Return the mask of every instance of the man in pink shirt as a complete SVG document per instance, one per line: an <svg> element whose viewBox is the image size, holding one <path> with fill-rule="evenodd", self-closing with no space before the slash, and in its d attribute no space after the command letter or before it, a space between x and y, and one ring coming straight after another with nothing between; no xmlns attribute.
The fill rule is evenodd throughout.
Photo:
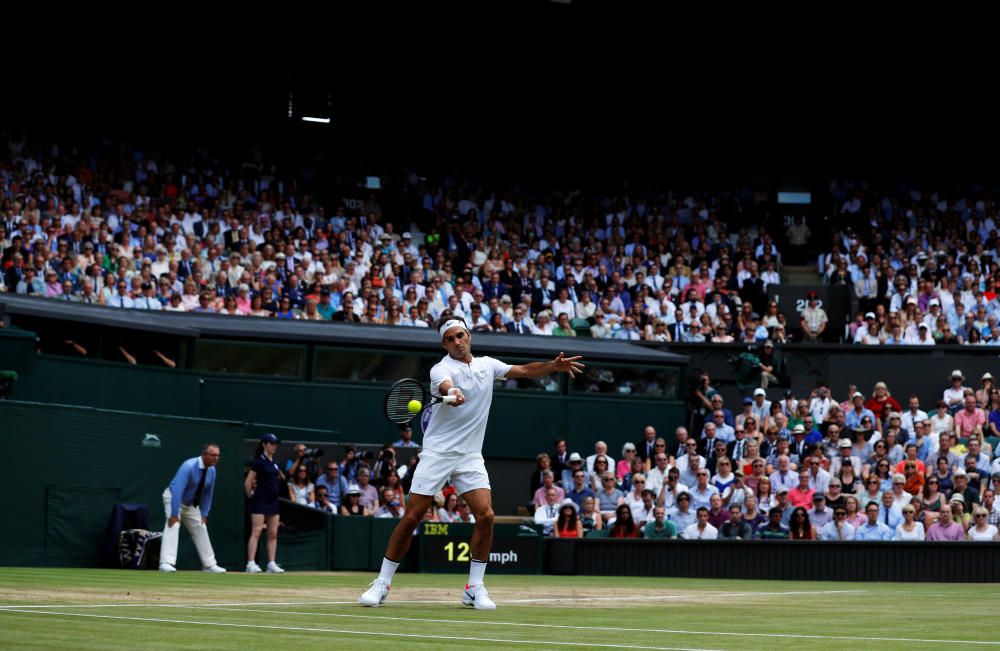
<svg viewBox="0 0 1000 651"><path fill-rule="evenodd" d="M555 476L551 470L546 470L542 472L543 484L535 493L533 497L533 505L537 508L547 505L547 492L549 488L554 488L556 492L556 504L561 503L565 496L564 489L554 484Z"/></svg>
<svg viewBox="0 0 1000 651"><path fill-rule="evenodd" d="M986 420L986 415L984 411L976 406L976 400L974 395L970 394L964 397L964 408L954 415L955 432L959 438L968 438L975 432L982 433L983 427Z"/></svg>
<svg viewBox="0 0 1000 651"><path fill-rule="evenodd" d="M950 508L945 507L940 512L939 519L927 529L926 540L931 541L962 541L966 540L964 528L959 524L953 521Z"/></svg>
<svg viewBox="0 0 1000 651"><path fill-rule="evenodd" d="M799 475L799 485L788 492L788 497L789 503L794 507L802 507L808 509L811 505L815 491L811 488L809 483L810 475L809 471L802 471Z"/></svg>

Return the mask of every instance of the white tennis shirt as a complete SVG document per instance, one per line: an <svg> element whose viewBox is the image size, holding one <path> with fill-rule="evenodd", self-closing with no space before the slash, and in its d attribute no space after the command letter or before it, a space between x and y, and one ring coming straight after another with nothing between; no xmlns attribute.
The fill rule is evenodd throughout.
<svg viewBox="0 0 1000 651"><path fill-rule="evenodd" d="M431 394L440 395L439 386L445 379L450 379L453 385L461 390L465 399L464 404L455 407L442 403L434 406L423 440L423 449L435 453L481 453L492 400L494 381L505 377L513 366L487 356L473 358L470 365L446 356L430 370Z"/></svg>

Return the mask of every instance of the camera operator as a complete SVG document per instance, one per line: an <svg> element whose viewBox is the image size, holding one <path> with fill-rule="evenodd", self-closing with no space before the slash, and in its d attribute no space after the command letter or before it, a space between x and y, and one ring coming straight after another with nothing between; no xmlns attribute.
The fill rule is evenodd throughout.
<svg viewBox="0 0 1000 651"><path fill-rule="evenodd" d="M285 472L287 477L295 477L300 465L305 465L307 469L309 481L313 481L322 471L318 463L318 458L323 455L323 449L309 449L304 444L300 443L294 446L293 457L287 460L285 464Z"/></svg>
<svg viewBox="0 0 1000 651"><path fill-rule="evenodd" d="M374 464L371 475L375 478L374 483L380 488L385 485L386 479L391 472L397 469L397 463L394 449L391 444L385 444L383 448Z"/></svg>
<svg viewBox="0 0 1000 651"><path fill-rule="evenodd" d="M340 475L346 479L348 483L357 482L357 474L360 467L361 467L360 460L353 446L346 446L343 460L340 464Z"/></svg>

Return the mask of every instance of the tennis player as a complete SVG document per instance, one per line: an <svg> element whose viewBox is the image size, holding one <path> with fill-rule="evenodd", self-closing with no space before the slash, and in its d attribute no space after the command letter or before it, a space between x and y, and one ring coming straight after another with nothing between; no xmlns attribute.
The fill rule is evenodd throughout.
<svg viewBox="0 0 1000 651"><path fill-rule="evenodd" d="M468 581L462 599L462 604L479 609L491 610L496 608L484 585L484 577L492 543L494 517L490 484L481 452L495 383L497 379L540 378L555 372L567 372L574 378L584 367L579 357L565 357L562 352L552 361L513 366L487 356L473 357L471 347L471 335L464 320L448 316L438 327L443 346L448 354L430 370L430 393L438 396L455 395L455 402L436 405L426 428L420 460L414 472L409 500L405 513L390 538L379 575L358 601L364 606L378 606L386 600L395 571L409 548L414 531L432 503L433 496L440 491L449 477L475 517L475 527L471 542L471 563Z"/></svg>

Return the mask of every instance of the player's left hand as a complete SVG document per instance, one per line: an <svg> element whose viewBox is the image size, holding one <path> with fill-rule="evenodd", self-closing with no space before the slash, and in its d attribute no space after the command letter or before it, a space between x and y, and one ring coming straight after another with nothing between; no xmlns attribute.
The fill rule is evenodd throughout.
<svg viewBox="0 0 1000 651"><path fill-rule="evenodd" d="M558 356L553 361L555 370L568 373L571 377L575 377L580 374L586 366L579 361L583 356L565 357L563 352L560 352Z"/></svg>
<svg viewBox="0 0 1000 651"><path fill-rule="evenodd" d="M207 517L203 516L202 519L202 526L208 525L207 524Z"/></svg>

